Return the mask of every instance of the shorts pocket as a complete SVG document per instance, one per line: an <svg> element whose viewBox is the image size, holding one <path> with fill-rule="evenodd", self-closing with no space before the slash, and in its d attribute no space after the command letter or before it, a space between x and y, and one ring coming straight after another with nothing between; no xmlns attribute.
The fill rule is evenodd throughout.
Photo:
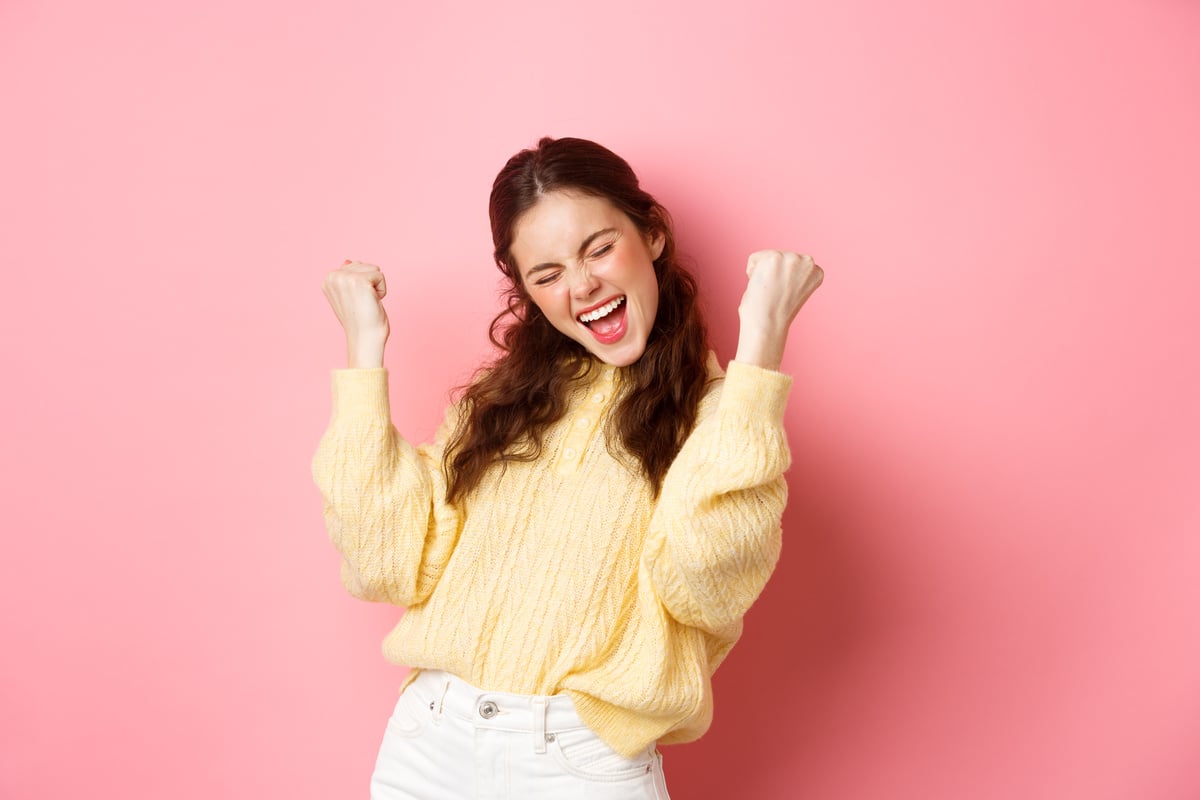
<svg viewBox="0 0 1200 800"><path fill-rule="evenodd" d="M655 763L653 751L649 750L633 759L627 758L614 750L589 729L583 728L554 733L548 749L556 761L566 772L580 778L592 781L613 782L643 778L652 772Z"/></svg>
<svg viewBox="0 0 1200 800"><path fill-rule="evenodd" d="M410 685L402 693L386 726L386 734L404 738L410 738L419 736L431 718L432 711L429 707L429 701L425 699L417 692L412 691L414 687Z"/></svg>

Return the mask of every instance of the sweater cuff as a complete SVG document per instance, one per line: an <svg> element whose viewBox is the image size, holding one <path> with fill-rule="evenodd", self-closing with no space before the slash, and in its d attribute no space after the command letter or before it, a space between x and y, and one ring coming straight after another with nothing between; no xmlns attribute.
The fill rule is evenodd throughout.
<svg viewBox="0 0 1200 800"><path fill-rule="evenodd" d="M388 373L386 367L374 368L338 369L332 370L332 414L334 419L348 417L375 417L390 422L390 409L388 391Z"/></svg>
<svg viewBox="0 0 1200 800"><path fill-rule="evenodd" d="M740 413L782 425L788 397L793 381L792 376L734 360L728 363L719 405L721 409L739 409Z"/></svg>

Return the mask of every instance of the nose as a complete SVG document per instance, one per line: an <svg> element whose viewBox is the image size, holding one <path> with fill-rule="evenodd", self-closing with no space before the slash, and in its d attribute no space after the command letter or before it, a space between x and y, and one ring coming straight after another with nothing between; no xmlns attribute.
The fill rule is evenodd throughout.
<svg viewBox="0 0 1200 800"><path fill-rule="evenodd" d="M568 278L572 297L579 299L585 299L592 295L599 287L599 281L592 276L586 265L581 265L574 269L568 270Z"/></svg>

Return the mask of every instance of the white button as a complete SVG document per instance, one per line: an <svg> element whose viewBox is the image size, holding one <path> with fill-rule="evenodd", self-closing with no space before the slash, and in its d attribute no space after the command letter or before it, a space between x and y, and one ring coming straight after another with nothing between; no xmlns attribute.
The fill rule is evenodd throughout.
<svg viewBox="0 0 1200 800"><path fill-rule="evenodd" d="M605 394L598 392L592 396L592 401L597 404L602 403L605 399Z"/></svg>
<svg viewBox="0 0 1200 800"><path fill-rule="evenodd" d="M576 451L572 448L566 448L563 452L564 457L570 459L575 457Z"/></svg>
<svg viewBox="0 0 1200 800"><path fill-rule="evenodd" d="M576 423L577 427L584 428L590 425L591 420L587 417L580 417Z"/></svg>

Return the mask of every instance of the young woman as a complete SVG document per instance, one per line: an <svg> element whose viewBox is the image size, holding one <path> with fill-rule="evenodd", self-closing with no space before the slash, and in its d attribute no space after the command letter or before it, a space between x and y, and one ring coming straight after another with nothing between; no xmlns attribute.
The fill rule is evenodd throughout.
<svg viewBox="0 0 1200 800"><path fill-rule="evenodd" d="M509 280L505 310L492 321L491 335L501 352L451 406L432 443L414 448L391 425L383 352L388 335L384 274L375 266L349 261L328 275L323 289L347 335L348 368L334 370L332 419L312 462L329 534L343 558L342 581L354 596L408 608L383 645L388 660L413 667L387 727L371 784L372 798L667 798L657 743L686 742L701 736L712 720L711 676L740 635L743 617L777 563L790 457L782 421L791 379L778 372L790 322L824 276L810 257L775 250L751 254L736 356L724 374L708 349L693 278L678 263L670 218L619 156L586 139L547 139L511 158L495 180L489 206L497 264Z"/></svg>

